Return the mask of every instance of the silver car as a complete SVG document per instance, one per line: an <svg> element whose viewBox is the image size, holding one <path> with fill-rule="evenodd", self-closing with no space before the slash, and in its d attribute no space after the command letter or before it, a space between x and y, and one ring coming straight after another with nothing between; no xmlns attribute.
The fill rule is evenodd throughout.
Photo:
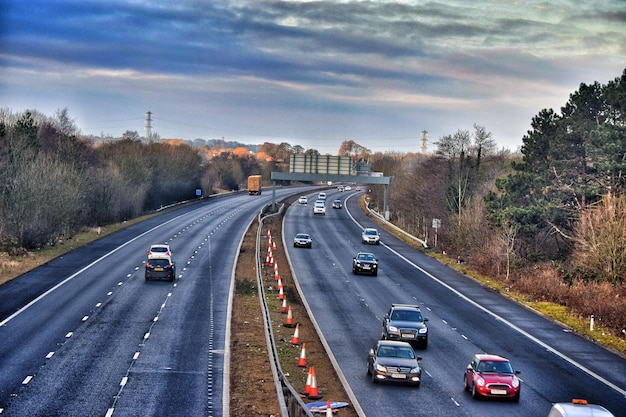
<svg viewBox="0 0 626 417"><path fill-rule="evenodd" d="M312 246L312 240L309 234L303 233L299 233L294 237L294 241L293 243L294 247L300 247L311 248Z"/></svg>
<svg viewBox="0 0 626 417"><path fill-rule="evenodd" d="M376 228L365 228L362 233L361 240L362 238L362 243L373 244L380 244L380 236Z"/></svg>

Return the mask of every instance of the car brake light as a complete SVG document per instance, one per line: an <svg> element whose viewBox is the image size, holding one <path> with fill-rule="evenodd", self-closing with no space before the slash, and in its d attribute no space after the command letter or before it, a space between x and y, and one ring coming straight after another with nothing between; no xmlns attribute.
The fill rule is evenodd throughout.
<svg viewBox="0 0 626 417"><path fill-rule="evenodd" d="M574 404L588 405L588 401L584 399L573 399L572 402Z"/></svg>

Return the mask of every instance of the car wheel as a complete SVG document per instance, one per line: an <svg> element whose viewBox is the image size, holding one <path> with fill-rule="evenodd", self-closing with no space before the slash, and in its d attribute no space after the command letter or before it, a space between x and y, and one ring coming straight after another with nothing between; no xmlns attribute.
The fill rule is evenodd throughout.
<svg viewBox="0 0 626 417"><path fill-rule="evenodd" d="M149 277L147 276L145 276L145 281L149 281Z"/></svg>
<svg viewBox="0 0 626 417"><path fill-rule="evenodd" d="M520 398L520 392L518 389L518 392L516 394L512 399L513 402L519 402Z"/></svg>
<svg viewBox="0 0 626 417"><path fill-rule="evenodd" d="M480 396L476 388L476 384L473 384L471 390L472 398L476 400L479 399Z"/></svg>
<svg viewBox="0 0 626 417"><path fill-rule="evenodd" d="M420 382L416 382L418 383L414 383L413 386L417 388L419 388L421 384Z"/></svg>
<svg viewBox="0 0 626 417"><path fill-rule="evenodd" d="M375 373L371 373L371 374L370 378L372 383L376 384L378 381L376 377Z"/></svg>
<svg viewBox="0 0 626 417"><path fill-rule="evenodd" d="M464 375L464 391L469 392L470 390L469 383L468 385L467 375Z"/></svg>
<svg viewBox="0 0 626 417"><path fill-rule="evenodd" d="M372 274L373 276L377 276L378 275L378 271L374 271Z"/></svg>

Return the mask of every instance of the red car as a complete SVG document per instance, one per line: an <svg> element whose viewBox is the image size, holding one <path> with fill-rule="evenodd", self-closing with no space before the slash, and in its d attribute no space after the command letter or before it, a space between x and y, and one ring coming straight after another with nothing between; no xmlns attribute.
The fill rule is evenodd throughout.
<svg viewBox="0 0 626 417"><path fill-rule="evenodd" d="M482 397L503 398L507 398L517 402L520 397L520 387L521 382L518 377L519 371L514 371L508 359L499 355L487 354L476 354L466 368L464 376L464 386L465 390L471 392L473 398L476 399Z"/></svg>

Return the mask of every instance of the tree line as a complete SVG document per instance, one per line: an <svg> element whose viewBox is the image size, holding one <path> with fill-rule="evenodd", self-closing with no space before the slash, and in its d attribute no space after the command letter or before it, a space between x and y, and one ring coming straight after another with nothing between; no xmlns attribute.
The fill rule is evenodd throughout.
<svg viewBox="0 0 626 417"><path fill-rule="evenodd" d="M581 84L559 111L544 108L535 116L518 152L500 149L486 127L476 124L469 130L460 129L437 139L434 154L373 153L354 141L343 141L337 154L352 157L355 163L369 163L373 170L393 178L388 195L390 220L444 252L487 275L501 278L507 286L535 294L536 298L572 304L577 291L598 296L581 307L582 315L602 304L616 327L626 322L624 301L601 302L603 291L626 296L626 199L625 192L626 146L626 71L606 84ZM80 134L66 108L49 118L33 110L15 114L4 108L0 113L0 211L0 250L39 248L85 228L125 220L177 201L192 199L199 188L205 196L217 190L236 190L245 186L248 175L261 174L267 186L272 172L287 170L290 154L319 152L286 143L262 143L255 153L241 147L234 149L189 146L185 141L143 140L135 134L100 143ZM371 186L367 196L371 208L383 209L384 186Z"/></svg>

